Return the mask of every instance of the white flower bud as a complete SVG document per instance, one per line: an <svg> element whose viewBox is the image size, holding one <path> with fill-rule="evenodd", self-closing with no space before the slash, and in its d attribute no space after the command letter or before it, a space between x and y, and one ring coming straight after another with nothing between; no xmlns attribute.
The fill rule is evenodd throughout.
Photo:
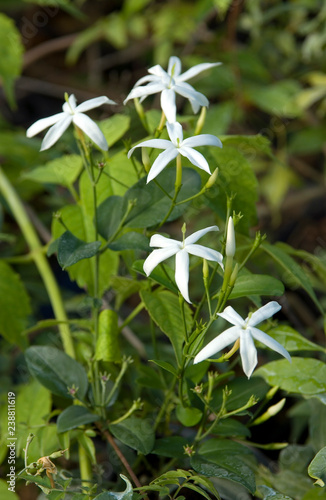
<svg viewBox="0 0 326 500"><path fill-rule="evenodd" d="M233 219L230 215L229 219L227 231L226 250L226 256L229 257L233 257L235 253L236 246L235 241L235 235L234 228Z"/></svg>

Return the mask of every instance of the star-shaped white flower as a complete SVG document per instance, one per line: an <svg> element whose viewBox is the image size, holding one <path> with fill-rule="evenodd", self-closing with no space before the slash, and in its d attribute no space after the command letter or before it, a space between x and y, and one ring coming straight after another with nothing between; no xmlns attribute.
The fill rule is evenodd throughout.
<svg viewBox="0 0 326 500"><path fill-rule="evenodd" d="M63 111L54 115L39 120L29 127L26 133L27 137L33 137L46 128L51 127L46 134L42 142L41 151L48 149L57 142L72 122L78 127L102 150L108 150L108 144L103 134L95 122L83 113L104 104L117 104L105 96L98 97L88 100L77 106L75 97L72 93L62 107Z"/></svg>
<svg viewBox="0 0 326 500"><path fill-rule="evenodd" d="M176 122L176 110L175 97L176 93L181 95L189 100L195 114L203 106L208 106L209 102L205 96L197 91L189 84L184 82L205 70L222 64L220 62L214 63L205 63L199 64L191 68L181 75L181 62L178 57L172 56L169 60L167 73L160 65L155 65L148 70L149 75L141 78L136 83L134 87L125 100L124 104L129 100L135 98L141 98L141 102L149 95L161 92L161 107L169 123ZM148 85L142 86L146 83Z"/></svg>
<svg viewBox="0 0 326 500"><path fill-rule="evenodd" d="M196 232L186 238L182 242L162 236L158 234L152 236L150 242L150 246L160 248L153 251L146 259L143 266L144 271L148 277L155 267L163 261L175 254L175 281L180 292L186 301L190 303L188 288L189 276L189 254L204 258L204 259L217 262L223 267L222 261L224 257L217 251L194 243L208 232L220 230L217 226L211 226Z"/></svg>
<svg viewBox="0 0 326 500"><path fill-rule="evenodd" d="M256 325L269 318L282 308L276 301L271 301L246 318L245 320L229 305L223 312L217 314L235 326L231 327L220 334L199 352L194 359L194 364L198 363L213 356L227 346L233 343L240 338L240 353L243 369L249 379L257 363L257 352L254 343L254 338L283 356L291 363L291 358L288 352L281 344L259 329L255 328Z"/></svg>
<svg viewBox="0 0 326 500"><path fill-rule="evenodd" d="M181 124L177 122L166 124L170 140L162 139L153 139L141 142L128 151L128 157L129 159L135 149L139 147L147 147L161 149L165 150L155 160L147 176L147 183L153 179L174 159L180 154L188 159L194 165L210 174L211 174L208 163L202 154L195 150L194 147L203 146L211 146L222 147L222 143L216 136L209 134L203 134L183 139L183 132Z"/></svg>

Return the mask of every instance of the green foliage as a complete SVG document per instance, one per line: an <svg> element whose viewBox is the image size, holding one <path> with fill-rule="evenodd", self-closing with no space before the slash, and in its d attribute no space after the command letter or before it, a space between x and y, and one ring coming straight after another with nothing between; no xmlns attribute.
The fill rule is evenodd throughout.
<svg viewBox="0 0 326 500"><path fill-rule="evenodd" d="M26 346L26 338L22 336L22 331L26 328L29 314L31 313L30 301L29 297L21 280L19 275L13 271L11 267L3 261L0 261L0 273L1 277L0 286L0 307L1 311L0 320L0 333L6 340L22 347Z"/></svg>
<svg viewBox="0 0 326 500"><path fill-rule="evenodd" d="M96 422L100 418L97 416L90 412L85 407L81 406L68 406L59 416L57 422L57 429L59 433L62 433L75 428L91 423Z"/></svg>
<svg viewBox="0 0 326 500"><path fill-rule="evenodd" d="M145 455L149 454L153 450L155 439L155 433L151 422L146 419L140 419L135 417L131 417L119 423L109 425L109 429L116 438L123 443Z"/></svg>
<svg viewBox="0 0 326 500"><path fill-rule="evenodd" d="M5 14L0 14L0 22L1 40L0 45L2 57L0 63L0 77L8 100L11 107L15 107L14 88L15 80L20 76L22 69L23 54L24 50L21 40L20 34L15 25L12 19L8 18Z"/></svg>
<svg viewBox="0 0 326 500"><path fill-rule="evenodd" d="M88 378L83 366L71 358L63 352L53 347L43 346L32 346L26 350L25 355L28 368L31 374L43 385L53 393L65 398L72 399L71 389L77 398L83 399L86 393L88 386Z"/></svg>
<svg viewBox="0 0 326 500"><path fill-rule="evenodd" d="M101 493L94 498L94 500L132 500L133 498L133 491L132 486L130 482L127 477L121 474L120 476L126 484L126 488L124 492L108 492L108 491Z"/></svg>

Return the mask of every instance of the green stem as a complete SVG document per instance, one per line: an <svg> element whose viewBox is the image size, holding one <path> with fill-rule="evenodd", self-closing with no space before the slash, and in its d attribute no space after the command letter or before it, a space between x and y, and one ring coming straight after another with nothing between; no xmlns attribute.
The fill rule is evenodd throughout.
<svg viewBox="0 0 326 500"><path fill-rule="evenodd" d="M166 215L159 225L157 227L161 227L167 220L175 207L177 198L182 186L182 170L181 155L179 154L176 159L176 174L175 189L175 193L173 198L171 202L171 205Z"/></svg>
<svg viewBox="0 0 326 500"><path fill-rule="evenodd" d="M78 449L79 461L80 469L80 473L83 487L90 488L92 480L92 473L90 461L84 448L79 443Z"/></svg>
<svg viewBox="0 0 326 500"><path fill-rule="evenodd" d="M168 403L171 397L171 395L174 390L175 385L177 380L177 376L174 376L174 377L169 390L167 392L164 401L156 418L154 425L154 430L156 430L158 426L162 419L162 417L166 409Z"/></svg>
<svg viewBox="0 0 326 500"><path fill-rule="evenodd" d="M70 357L75 358L75 352L73 342L70 331L69 325L66 323L68 319L64 307L60 291L50 266L46 258L43 254L42 246L36 232L27 215L21 200L11 184L0 168L0 189L16 220L30 249L30 253L41 276L48 294L56 320L64 322L58 326L64 349L64 350Z"/></svg>
<svg viewBox="0 0 326 500"><path fill-rule="evenodd" d="M121 325L120 324L119 331L120 331L132 321L141 311L145 306L143 302L140 302L134 309Z"/></svg>

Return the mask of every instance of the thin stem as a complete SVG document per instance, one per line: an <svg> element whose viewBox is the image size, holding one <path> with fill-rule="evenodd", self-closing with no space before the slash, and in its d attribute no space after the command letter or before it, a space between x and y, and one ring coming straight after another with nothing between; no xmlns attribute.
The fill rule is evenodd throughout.
<svg viewBox="0 0 326 500"><path fill-rule="evenodd" d="M141 311L145 306L146 305L142 302L140 302L134 309L130 314L119 327L119 331L120 331L130 323Z"/></svg>
<svg viewBox="0 0 326 500"><path fill-rule="evenodd" d="M161 421L163 415L166 409L168 403L171 397L171 395L174 390L175 385L177 380L177 376L174 376L174 377L169 390L167 392L164 401L156 418L154 425L154 430L156 430L158 426Z"/></svg>
<svg viewBox="0 0 326 500"><path fill-rule="evenodd" d="M0 168L0 189L16 220L30 249L30 254L40 274L48 294L55 317L58 321L62 322L58 326L64 349L64 350L70 357L75 358L75 352L72 338L69 326L67 323L68 318L65 311L60 291L50 266L46 258L43 254L43 248L34 228L31 223L27 215L23 205L18 195L9 181Z"/></svg>
<svg viewBox="0 0 326 500"><path fill-rule="evenodd" d="M181 155L179 154L176 159L176 174L175 189L175 193L173 199L172 199L170 207L166 215L159 225L157 226L160 227L167 221L173 210L176 204L176 202L177 198L182 186L182 170Z"/></svg>
<svg viewBox="0 0 326 500"><path fill-rule="evenodd" d="M78 447L79 464L80 468L80 473L82 481L82 486L85 487L89 488L92 481L92 474L91 465L87 454L85 450L81 444L79 444Z"/></svg>
<svg viewBox="0 0 326 500"><path fill-rule="evenodd" d="M126 458L115 441L113 437L107 429L103 429L102 425L98 423L95 424L100 431L115 451L118 457L123 465L137 488L142 488L142 486L140 482L135 474L132 469Z"/></svg>

